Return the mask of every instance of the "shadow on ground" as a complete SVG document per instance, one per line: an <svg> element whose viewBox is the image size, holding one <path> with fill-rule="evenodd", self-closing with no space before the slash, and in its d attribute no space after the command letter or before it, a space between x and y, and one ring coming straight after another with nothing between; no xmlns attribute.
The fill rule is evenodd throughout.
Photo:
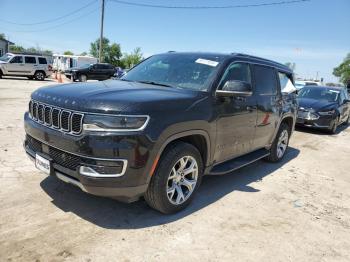
<svg viewBox="0 0 350 262"><path fill-rule="evenodd" d="M188 208L174 215L164 215L148 207L144 200L129 204L121 203L111 199L93 196L85 193L73 186L60 181L54 177L47 177L40 184L43 190L53 199L52 203L65 212L71 212L84 219L98 226L109 229L140 228L155 226L172 222L192 214L199 210L208 206L217 201L226 195L234 191L240 191L254 193L260 191L248 185L254 182L261 180L298 156L299 150L293 148L289 148L282 162L275 164L259 161L241 169L236 171L231 174L222 176L208 176L204 177L202 184L193 201Z"/></svg>
<svg viewBox="0 0 350 262"><path fill-rule="evenodd" d="M37 80L33 79L29 79L26 77L15 77L3 76L1 77L5 80L22 80L31 81L35 81L40 82ZM48 78L44 78L46 79L39 81L42 82L55 82L54 79Z"/></svg>

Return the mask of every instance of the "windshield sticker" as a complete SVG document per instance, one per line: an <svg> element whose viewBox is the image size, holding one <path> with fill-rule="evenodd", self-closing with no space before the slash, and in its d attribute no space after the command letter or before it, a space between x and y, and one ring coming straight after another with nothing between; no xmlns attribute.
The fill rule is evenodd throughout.
<svg viewBox="0 0 350 262"><path fill-rule="evenodd" d="M215 67L220 63L215 61L204 59L200 58L198 59L194 62L201 64L207 65L213 67Z"/></svg>

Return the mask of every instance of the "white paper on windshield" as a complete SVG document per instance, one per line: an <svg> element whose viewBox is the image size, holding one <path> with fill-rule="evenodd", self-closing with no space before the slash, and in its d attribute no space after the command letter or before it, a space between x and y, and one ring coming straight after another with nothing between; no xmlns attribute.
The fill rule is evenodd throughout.
<svg viewBox="0 0 350 262"><path fill-rule="evenodd" d="M194 62L201 64L207 65L213 67L215 67L220 63L215 61L204 59L200 58L198 59Z"/></svg>

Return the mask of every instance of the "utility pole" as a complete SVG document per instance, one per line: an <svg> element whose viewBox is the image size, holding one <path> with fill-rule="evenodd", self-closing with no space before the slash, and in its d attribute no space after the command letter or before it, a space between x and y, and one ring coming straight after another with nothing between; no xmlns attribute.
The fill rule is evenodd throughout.
<svg viewBox="0 0 350 262"><path fill-rule="evenodd" d="M104 12L105 0L102 0L101 13L101 19L100 36L99 53L99 62L102 63L102 50L103 34L104 17Z"/></svg>

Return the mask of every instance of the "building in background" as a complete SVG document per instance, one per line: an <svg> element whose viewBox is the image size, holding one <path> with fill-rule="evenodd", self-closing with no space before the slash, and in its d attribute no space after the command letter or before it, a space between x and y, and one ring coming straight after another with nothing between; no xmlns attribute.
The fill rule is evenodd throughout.
<svg viewBox="0 0 350 262"><path fill-rule="evenodd" d="M9 45L13 45L15 44L9 41L4 39L0 39L0 57L9 52Z"/></svg>

